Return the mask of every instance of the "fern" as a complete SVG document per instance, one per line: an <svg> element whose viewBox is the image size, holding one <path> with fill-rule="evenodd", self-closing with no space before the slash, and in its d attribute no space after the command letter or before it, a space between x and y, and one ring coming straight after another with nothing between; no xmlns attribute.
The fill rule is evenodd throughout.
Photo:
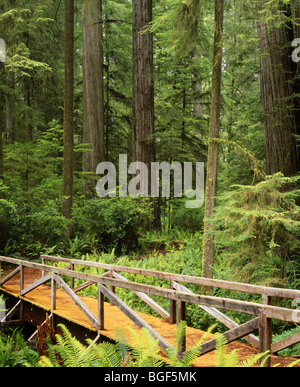
<svg viewBox="0 0 300 387"><path fill-rule="evenodd" d="M174 367L191 367L194 360L200 356L202 344L208 337L211 333L215 327L215 325L209 328L207 332L203 335L201 339L194 347L187 351L182 358L178 358L182 348L183 335L185 334L186 328L186 322L182 321L177 328L175 342L174 346L173 346L167 350L167 357L166 361L169 366Z"/></svg>
<svg viewBox="0 0 300 387"><path fill-rule="evenodd" d="M260 367L264 367L264 365L267 360L270 356L269 354L268 356L269 351L268 351L264 353L259 353L255 355L244 361L240 362L235 366L238 367L254 367L261 359Z"/></svg>
<svg viewBox="0 0 300 387"><path fill-rule="evenodd" d="M182 359L179 359L178 355L181 348L183 336L187 323L183 322L178 325L175 344L167 350L167 357L164 361L160 354L160 349L158 345L158 340L154 339L150 332L144 328L139 331L129 328L132 350L128 345L127 340L128 336L121 330L117 330L118 341L116 344L106 343L96 344L90 339L87 340L88 347L80 343L77 339L73 337L66 327L60 324L63 335L56 335L57 339L57 344L53 345L49 344L49 357L42 356L37 364L33 362L17 362L28 367L104 367L163 367L165 361L168 366L175 367L191 367L194 360L199 357L201 350L201 345L211 333L213 326L192 349L186 352ZM268 351L262 354L254 355L245 361L240 362L238 358L237 351L228 352L226 340L223 335L219 334L216 339L215 367L253 367L257 365L258 361L262 361L260 365L262 368L269 357ZM300 362L300 359L287 366L293 367Z"/></svg>
<svg viewBox="0 0 300 387"><path fill-rule="evenodd" d="M164 364L159 353L160 349L158 345L159 339L154 339L150 332L145 328L141 328L141 331L136 331L130 327L126 328L129 330L132 336L132 347L133 345L132 353L134 360L134 365L137 367L160 367Z"/></svg>

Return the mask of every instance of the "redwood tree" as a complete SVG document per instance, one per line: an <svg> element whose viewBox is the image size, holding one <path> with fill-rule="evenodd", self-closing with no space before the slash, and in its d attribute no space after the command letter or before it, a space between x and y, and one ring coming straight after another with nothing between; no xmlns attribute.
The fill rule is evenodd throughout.
<svg viewBox="0 0 300 387"><path fill-rule="evenodd" d="M209 136L208 154L207 169L206 188L205 201L205 216L203 242L203 259L202 276L208 278L213 278L214 248L214 238L209 220L213 213L216 205L217 181L219 146L215 139L219 138L220 124L220 110L221 88L222 66L223 37L224 5L224 0L215 0L215 21L213 66L212 83L210 119Z"/></svg>
<svg viewBox="0 0 300 387"><path fill-rule="evenodd" d="M91 177L95 176L97 165L104 161L104 104L103 81L103 44L102 11L102 0L84 0L83 3L83 98L83 142L89 145L89 151L83 153L83 172L91 174ZM85 184L84 184L86 190L94 184ZM85 183L89 180L85 179Z"/></svg>
<svg viewBox="0 0 300 387"><path fill-rule="evenodd" d="M132 127L133 138L132 139L132 155L133 161L140 161L145 163L148 167L154 160L155 151L154 134L154 89L153 66L153 34L149 31L145 32L145 28L152 22L152 0L133 0L133 104Z"/></svg>
<svg viewBox="0 0 300 387"><path fill-rule="evenodd" d="M299 133L299 94L300 90L299 79L296 79L297 75L297 65L291 60L291 43L296 36L298 29L293 30L292 17L299 16L300 4L292 1L289 3L280 1L270 8L268 22L264 21L263 11L269 6L267 0L261 0L260 20L258 23L258 34L260 38L261 62L261 98L264 115L264 124L266 155L266 168L268 174L273 174L281 171L286 176L291 176L297 173L299 166L299 159L296 148L295 134Z"/></svg>
<svg viewBox="0 0 300 387"><path fill-rule="evenodd" d="M64 146L63 169L63 194L66 198L63 205L63 213L66 218L70 219L72 215L73 191L73 132L74 120L73 116L74 74L74 0L65 0L65 29L64 42L65 46L64 51L64 64L65 69L64 78ZM69 237L71 233L70 228L68 231Z"/></svg>

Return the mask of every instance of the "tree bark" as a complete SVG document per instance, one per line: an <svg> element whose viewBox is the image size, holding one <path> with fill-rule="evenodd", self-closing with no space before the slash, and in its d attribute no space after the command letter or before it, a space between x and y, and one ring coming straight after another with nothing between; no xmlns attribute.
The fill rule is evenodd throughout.
<svg viewBox="0 0 300 387"><path fill-rule="evenodd" d="M154 89L153 66L153 34L149 32L142 33L152 20L152 0L133 0L133 105L132 128L133 135L132 142L132 157L133 161L139 161L143 162L149 167L155 158L154 125Z"/></svg>
<svg viewBox="0 0 300 387"><path fill-rule="evenodd" d="M63 204L63 214L67 219L71 219L72 215L73 191L73 128L74 124L73 119L74 71L74 0L65 0L65 34L64 38L65 48L65 63L64 86L64 146L63 169L63 194L66 198ZM68 230L68 237L71 233L70 227Z"/></svg>
<svg viewBox="0 0 300 387"><path fill-rule="evenodd" d="M274 20L282 22L280 26L273 26L271 21L269 25L261 19L258 23L258 35L260 39L261 63L261 98L264 115L264 123L266 158L266 166L267 174L273 174L281 171L285 176L291 176L297 173L299 162L296 149L296 142L294 136L297 132L297 123L296 119L299 113L296 108L296 101L294 95L296 85L295 78L297 67L293 63L291 57L291 43L293 39L293 28L281 20L283 14L288 17L291 16L289 7L285 5L280 6L274 11ZM262 0L262 6L267 6L265 0Z"/></svg>
<svg viewBox="0 0 300 387"><path fill-rule="evenodd" d="M213 66L212 85L210 119L209 138L208 152L207 173L206 184L205 207L205 215L203 241L203 253L202 276L208 278L213 278L213 272L214 254L215 250L214 245L214 238L209 220L213 213L216 205L217 183L218 160L219 150L219 144L213 140L219 138L220 122L220 110L221 88L222 66L223 34L224 6L224 0L215 0L215 21Z"/></svg>
<svg viewBox="0 0 300 387"><path fill-rule="evenodd" d="M96 178L96 173L97 165L105 160L104 141L104 96L103 73L103 38L102 15L102 0L84 0L83 5L83 21L84 25L83 30L83 142L89 145L90 151L83 153L83 172L89 174L91 178ZM85 175L84 186L85 191L94 186L96 181L92 181Z"/></svg>

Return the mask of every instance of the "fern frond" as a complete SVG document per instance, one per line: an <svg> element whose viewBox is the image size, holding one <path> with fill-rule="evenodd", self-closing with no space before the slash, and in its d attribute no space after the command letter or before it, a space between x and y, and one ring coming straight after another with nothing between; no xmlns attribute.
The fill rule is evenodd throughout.
<svg viewBox="0 0 300 387"><path fill-rule="evenodd" d="M135 331L130 327L126 328L130 331L132 338L132 354L134 358L136 368L137 367L161 367L163 364L160 354L159 356L160 349L158 345L159 340L154 338L151 334L149 330L142 327L140 331Z"/></svg>
<svg viewBox="0 0 300 387"><path fill-rule="evenodd" d="M128 358L131 349L128 343L127 337L123 330L122 330L119 328L117 328L116 331L116 346L119 352L121 360L122 359Z"/></svg>
<svg viewBox="0 0 300 387"><path fill-rule="evenodd" d="M65 367L88 367L90 363L89 349L78 341L77 339L72 336L70 332L63 324L59 324L62 331L63 335L56 335L57 343L54 347L57 351L63 362Z"/></svg>
<svg viewBox="0 0 300 387"><path fill-rule="evenodd" d="M38 365L39 367L48 368L52 368L56 367L53 363L49 358L45 356L41 356L40 361L39 359Z"/></svg>
<svg viewBox="0 0 300 387"><path fill-rule="evenodd" d="M105 342L97 345L92 340L86 340L90 344L89 348L92 355L90 358L92 359L90 363L90 367L120 367L121 363L121 359L120 354L115 345L110 343Z"/></svg>
<svg viewBox="0 0 300 387"><path fill-rule="evenodd" d="M300 362L300 360L297 360L295 361L290 364L285 367L287 368L292 368L299 364Z"/></svg>
<svg viewBox="0 0 300 387"><path fill-rule="evenodd" d="M261 365L262 367L266 361L266 360L270 357L266 355L270 352L268 351L264 353L259 353L255 355L254 355L248 359L237 364L237 367L247 367L247 368L255 366L263 357L265 357Z"/></svg>

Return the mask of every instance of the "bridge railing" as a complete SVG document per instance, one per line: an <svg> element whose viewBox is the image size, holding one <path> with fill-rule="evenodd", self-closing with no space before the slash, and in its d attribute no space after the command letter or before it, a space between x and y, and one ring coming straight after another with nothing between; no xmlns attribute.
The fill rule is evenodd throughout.
<svg viewBox="0 0 300 387"><path fill-rule="evenodd" d="M288 322L300 323L300 310L271 305L273 297L292 300L292 306L297 307L300 303L300 291L291 289L273 288L192 276L107 264L96 262L41 255L42 264L0 256L0 261L18 265L17 269L0 281L0 288L13 276L20 272L20 296L25 297L27 293L51 280L51 310L56 311L56 286L60 286L84 313L99 331L104 330L104 297L106 297L126 315L139 327L146 327L159 342L160 347L165 351L170 347L169 343L161 336L135 312L120 299L114 292L117 287L132 291L165 319L171 323L179 323L185 319L186 304L193 304L200 307L227 326L230 330L224 334L228 343L244 337L263 354L267 351L275 353L296 343L300 342L300 333L296 333L288 338L272 344L272 320L275 319ZM262 303L257 303L193 293L187 286L190 284L199 285L199 289L203 287L211 287L258 295L262 296ZM98 284L98 313L97 317L87 308L77 295L78 292L91 284ZM141 276L148 276L169 281L169 289L126 280L121 273L129 273ZM240 312L255 316L255 318L244 324L238 325L218 309ZM24 289L24 267L29 267L41 270L42 278ZM101 275L94 275L77 271L76 266L84 266L98 268L106 271ZM170 300L170 306L168 312L149 296L158 296ZM215 348L216 344L215 340L211 340L203 344L201 354L205 354ZM46 261L63 262L68 265L64 268L47 265ZM87 281L75 289L74 283L75 278ZM71 283L69 287L60 276L67 276L71 278ZM186 352L185 339L181 354ZM259 331L259 337L252 335L254 331ZM271 361L267 360L266 365L270 365Z"/></svg>

